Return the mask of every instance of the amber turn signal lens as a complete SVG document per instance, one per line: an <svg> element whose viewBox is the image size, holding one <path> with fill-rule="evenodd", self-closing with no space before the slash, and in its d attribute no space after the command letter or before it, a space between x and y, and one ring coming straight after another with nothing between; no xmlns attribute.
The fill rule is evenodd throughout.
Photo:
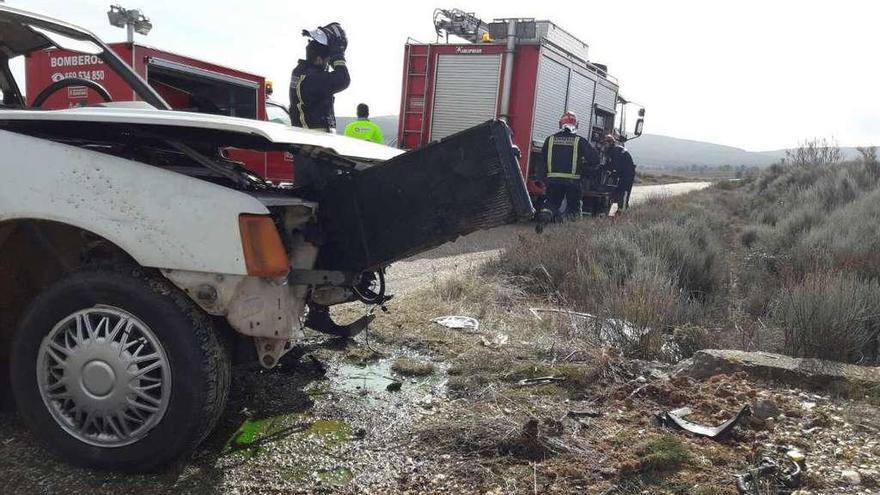
<svg viewBox="0 0 880 495"><path fill-rule="evenodd" d="M249 276L264 277L282 277L287 275L289 271L288 259L275 225L270 216L258 215L240 214L239 219L240 231L247 272Z"/></svg>

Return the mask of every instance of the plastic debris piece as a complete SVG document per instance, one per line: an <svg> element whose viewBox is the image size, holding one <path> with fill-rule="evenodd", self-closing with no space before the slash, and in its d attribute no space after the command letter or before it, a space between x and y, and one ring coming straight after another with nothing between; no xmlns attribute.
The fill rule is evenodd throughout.
<svg viewBox="0 0 880 495"><path fill-rule="evenodd" d="M434 323L446 327L446 328L476 331L479 329L479 321L474 318L465 316L444 316L430 320Z"/></svg>

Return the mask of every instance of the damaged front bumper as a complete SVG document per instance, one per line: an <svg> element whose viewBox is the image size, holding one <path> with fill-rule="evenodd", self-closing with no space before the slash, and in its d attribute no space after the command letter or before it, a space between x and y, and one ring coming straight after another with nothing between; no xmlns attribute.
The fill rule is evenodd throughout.
<svg viewBox="0 0 880 495"><path fill-rule="evenodd" d="M260 364L268 368L273 367L290 348L291 343L302 339L308 287L288 285L286 279L266 279L244 276L236 276L184 271L163 270L163 274L173 283L184 291L208 314L224 317L236 332L254 338Z"/></svg>
<svg viewBox="0 0 880 495"><path fill-rule="evenodd" d="M225 317L237 332L254 338L260 362L265 367L273 367L294 342L302 339L304 326L335 335L352 336L369 323L369 317L345 326L333 323L326 308L355 300L380 305L389 298L384 293L384 268L396 261L427 250L477 230L487 229L529 218L534 214L506 124L500 121L489 121L434 143L363 169L346 171L335 176L319 195L319 204L275 196L260 199L272 212L289 252L292 270L287 278L275 279L168 270L162 273L186 293L209 314ZM379 291L369 292L370 281L379 281Z"/></svg>

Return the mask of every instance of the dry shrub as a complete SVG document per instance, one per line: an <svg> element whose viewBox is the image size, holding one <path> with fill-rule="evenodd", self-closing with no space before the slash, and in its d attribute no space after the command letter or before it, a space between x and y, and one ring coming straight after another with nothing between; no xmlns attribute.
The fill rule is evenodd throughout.
<svg viewBox="0 0 880 495"><path fill-rule="evenodd" d="M707 191L683 197L655 199L633 208L621 219L605 219L550 226L541 236L525 237L482 269L483 276L500 276L521 284L525 292L554 306L600 316L590 331L574 337L594 344L611 343L619 346L626 355L649 359L673 359L664 349L674 327L694 318L698 324L707 316L704 311L717 312L712 301L722 299L728 285L728 262L722 239L730 228L723 208L713 196L719 192ZM567 348L577 349L570 338L563 338ZM741 205L737 200L728 200L732 209Z"/></svg>
<svg viewBox="0 0 880 495"><path fill-rule="evenodd" d="M695 297L706 298L726 286L726 254L721 242L720 235L709 227L709 222L713 220L709 215L701 217L688 218L685 222L677 223L670 221L655 224L639 231L637 241L645 254L662 260L665 264L669 275L676 279L680 288Z"/></svg>
<svg viewBox="0 0 880 495"><path fill-rule="evenodd" d="M873 281L863 281L852 275L837 273L821 273L807 277L803 282L776 297L772 314L773 322L783 330L785 352L793 356L810 357L840 361L861 361L870 343L875 345L880 321L880 283Z"/></svg>
<svg viewBox="0 0 880 495"><path fill-rule="evenodd" d="M686 303L677 285L676 279L670 276L657 266L651 267L647 266L639 269L630 280L619 288L608 302L607 319L601 321L606 339L622 350L625 355L645 359L657 359L662 357L668 329L681 321L683 313L683 308Z"/></svg>
<svg viewBox="0 0 880 495"><path fill-rule="evenodd" d="M880 278L880 233L876 227L880 222L880 190L875 190L853 202L832 212L822 226L811 231L794 251L793 257L799 264L808 265L807 260L822 260L825 266L833 267L872 278Z"/></svg>
<svg viewBox="0 0 880 495"><path fill-rule="evenodd" d="M843 158L842 153L835 139L821 138L815 138L803 141L798 148L787 150L785 161L790 164L797 167L811 167L832 165L841 162Z"/></svg>
<svg viewBox="0 0 880 495"><path fill-rule="evenodd" d="M802 203L776 223L775 229L770 237L769 247L775 252L783 252L791 249L802 237L808 233L816 226L821 224L826 217L826 213L819 205L807 203Z"/></svg>
<svg viewBox="0 0 880 495"><path fill-rule="evenodd" d="M740 241L743 246L748 249L752 248L758 240L760 235L758 227L751 227L744 229L740 236Z"/></svg>

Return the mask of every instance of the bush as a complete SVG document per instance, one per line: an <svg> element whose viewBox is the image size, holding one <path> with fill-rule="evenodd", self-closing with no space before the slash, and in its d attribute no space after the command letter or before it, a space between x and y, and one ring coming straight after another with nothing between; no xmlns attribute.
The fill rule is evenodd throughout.
<svg viewBox="0 0 880 495"><path fill-rule="evenodd" d="M850 274L832 273L822 273L805 278L803 282L793 287L789 291L778 296L773 305L772 317L774 324L782 329L784 337L784 350L787 354L800 357L811 357L841 361L860 361L869 344L876 341L880 322L880 283L873 281L864 281Z"/></svg>
<svg viewBox="0 0 880 495"><path fill-rule="evenodd" d="M686 299L678 288L676 279L668 274L659 264L653 266L643 265L626 284L620 287L607 302L607 308L603 313L608 317L599 322L602 326L603 337L620 349L627 356L642 359L652 360L664 358L667 331L682 321L686 304Z"/></svg>
<svg viewBox="0 0 880 495"><path fill-rule="evenodd" d="M644 253L664 261L670 274L676 277L679 287L695 297L704 298L714 293L726 285L726 274L725 251L722 247L720 237L707 226L710 217L706 216L702 219L690 219L682 224L664 222L649 226L638 233L637 240Z"/></svg>
<svg viewBox="0 0 880 495"><path fill-rule="evenodd" d="M755 227L751 227L744 229L740 237L740 241L742 245L748 249L751 249L757 241L759 237L758 229Z"/></svg>
<svg viewBox="0 0 880 495"><path fill-rule="evenodd" d="M821 226L810 232L797 247L793 255L802 266L818 262L826 266L833 267L869 278L880 279L880 231L877 227L880 223L880 190L876 190L855 201L834 211Z"/></svg>
<svg viewBox="0 0 880 495"><path fill-rule="evenodd" d="M744 186L745 182L741 180L732 180L728 179L719 181L713 184L714 188L721 190L735 190L740 188Z"/></svg>

